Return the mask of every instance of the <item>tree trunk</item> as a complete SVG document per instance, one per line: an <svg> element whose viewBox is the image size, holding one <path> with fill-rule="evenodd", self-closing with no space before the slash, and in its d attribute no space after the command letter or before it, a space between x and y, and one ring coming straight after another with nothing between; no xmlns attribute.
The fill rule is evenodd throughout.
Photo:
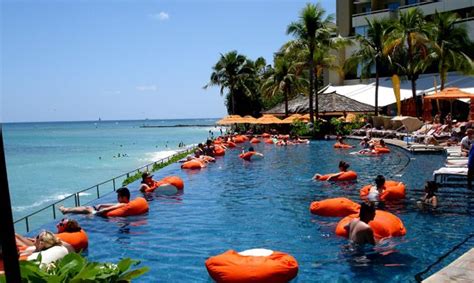
<svg viewBox="0 0 474 283"><path fill-rule="evenodd" d="M319 107L318 100L319 96L318 92L319 84L318 77L316 74L314 84L315 85L314 89L315 93L315 110L316 120L320 119L319 118Z"/></svg>
<svg viewBox="0 0 474 283"><path fill-rule="evenodd" d="M235 108L234 95L232 91L230 95L231 104L232 114L230 115L235 115Z"/></svg>
<svg viewBox="0 0 474 283"><path fill-rule="evenodd" d="M413 79L412 77L411 81L412 91L412 95L415 102L416 118L421 117L420 109L421 110L420 104L418 98L416 94L416 79Z"/></svg>
<svg viewBox="0 0 474 283"><path fill-rule="evenodd" d="M445 84L447 76L447 70L443 67L442 66L440 73L440 79L441 83L440 90L443 90L445 88Z"/></svg>
<svg viewBox="0 0 474 283"><path fill-rule="evenodd" d="M314 49L310 48L309 68L310 74L310 83L309 102L309 109L310 121L314 126L314 120L313 103L314 83L314 67L313 50Z"/></svg>
<svg viewBox="0 0 474 283"><path fill-rule="evenodd" d="M286 89L284 93L285 93L285 98L284 96L285 102L285 118L288 117L288 89Z"/></svg>
<svg viewBox="0 0 474 283"><path fill-rule="evenodd" d="M375 108L374 115L377 116L378 116L378 98L379 80L379 73L377 60L376 58L375 65L376 76L375 95Z"/></svg>

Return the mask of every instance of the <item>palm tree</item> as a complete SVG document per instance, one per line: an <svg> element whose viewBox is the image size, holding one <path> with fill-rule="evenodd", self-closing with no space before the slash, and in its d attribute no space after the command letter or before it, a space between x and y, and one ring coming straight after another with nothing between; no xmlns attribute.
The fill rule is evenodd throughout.
<svg viewBox="0 0 474 283"><path fill-rule="evenodd" d="M436 12L433 19L433 27L430 39L432 40L433 48L438 64L438 70L440 75L441 85L441 90L444 90L448 70L453 69L468 72L472 69L472 60L466 52L472 48L472 43L469 38L466 26L461 24L456 24L458 17L455 13L440 13Z"/></svg>
<svg viewBox="0 0 474 283"><path fill-rule="evenodd" d="M416 115L421 117L421 104L416 95L416 81L419 77L427 68L433 59L428 52L429 41L427 36L430 34L430 26L426 24L423 13L418 9L409 9L406 13L401 13L398 21L395 26L390 38L387 42L385 53L401 53L405 54L405 57L398 56L399 58L403 58L404 62L395 62L411 82L412 88L412 95L416 105Z"/></svg>
<svg viewBox="0 0 474 283"><path fill-rule="evenodd" d="M292 34L307 48L308 52L307 60L310 67L309 70L310 83L309 94L309 108L310 120L314 125L313 99L315 77L314 70L314 52L318 42L324 44L325 39L328 39L331 31L330 24L333 20L333 16L329 15L324 19L325 10L318 4L315 5L308 3L305 8L301 12L299 21L290 23L287 28L287 34ZM319 117L318 104L318 97L316 94L316 116Z"/></svg>
<svg viewBox="0 0 474 283"><path fill-rule="evenodd" d="M231 114L235 114L235 97L241 88L248 89L245 82L248 82L248 77L252 75L253 69L252 70L253 65L249 63L247 58L236 51L232 51L225 54L221 54L218 62L212 67L213 71L210 78L210 82L204 86L204 89L215 85L221 87L220 94L223 95L226 88L228 91L228 98L229 98Z"/></svg>
<svg viewBox="0 0 474 283"><path fill-rule="evenodd" d="M266 78L263 82L261 88L263 94L269 96L274 96L282 92L284 96L285 106L285 117L288 116L288 101L291 96L300 91L306 86L307 80L300 76L296 74L296 70L295 66L294 61L287 60L285 57L276 56L275 59L274 68L270 71Z"/></svg>
<svg viewBox="0 0 474 283"><path fill-rule="evenodd" d="M379 82L380 68L382 63L385 58L384 49L385 42L392 31L394 26L392 21L385 19L376 19L370 20L366 19L368 26L366 37L359 35L355 38L360 44L359 50L352 55L347 61L347 66L352 69L356 66L361 66L363 77L370 77L373 69L375 69L375 116L378 116L378 96Z"/></svg>

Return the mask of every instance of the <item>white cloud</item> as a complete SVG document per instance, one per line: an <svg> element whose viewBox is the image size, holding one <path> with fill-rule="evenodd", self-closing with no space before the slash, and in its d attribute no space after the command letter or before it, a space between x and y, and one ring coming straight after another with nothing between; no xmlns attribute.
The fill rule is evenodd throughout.
<svg viewBox="0 0 474 283"><path fill-rule="evenodd" d="M168 20L170 17L168 13L161 11L161 12L153 14L150 15L151 18L156 20L163 21Z"/></svg>
<svg viewBox="0 0 474 283"><path fill-rule="evenodd" d="M137 85L136 90L141 91L157 91L158 89L156 85L140 85L142 86L138 86Z"/></svg>

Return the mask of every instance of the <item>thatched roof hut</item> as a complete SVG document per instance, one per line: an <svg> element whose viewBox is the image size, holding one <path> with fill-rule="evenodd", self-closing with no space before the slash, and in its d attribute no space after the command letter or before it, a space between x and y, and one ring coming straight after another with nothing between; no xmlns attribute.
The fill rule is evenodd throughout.
<svg viewBox="0 0 474 283"><path fill-rule="evenodd" d="M333 92L331 93L319 93L319 114L325 116L339 116L351 113L367 113L374 112L374 107L370 105L362 103L342 95ZM290 114L297 113L309 113L309 100L307 96L301 94L288 102L288 109ZM271 114L280 116L285 114L285 106L284 102L261 113L265 114Z"/></svg>

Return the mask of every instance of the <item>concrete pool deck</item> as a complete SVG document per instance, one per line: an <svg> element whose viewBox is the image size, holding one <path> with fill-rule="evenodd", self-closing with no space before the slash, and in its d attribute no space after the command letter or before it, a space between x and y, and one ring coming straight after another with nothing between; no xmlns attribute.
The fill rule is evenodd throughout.
<svg viewBox="0 0 474 283"><path fill-rule="evenodd" d="M387 145L388 144L396 146L402 148L407 151L414 153L418 153L437 152L441 153L446 151L446 148L442 146L428 145L413 143L408 143L404 141L396 139L384 139ZM365 137L363 136L347 136L347 138L361 140ZM374 138L377 139L382 139L380 138Z"/></svg>
<svg viewBox="0 0 474 283"><path fill-rule="evenodd" d="M444 268L422 281L426 283L451 282L474 282L474 248L471 248L470 250Z"/></svg>

